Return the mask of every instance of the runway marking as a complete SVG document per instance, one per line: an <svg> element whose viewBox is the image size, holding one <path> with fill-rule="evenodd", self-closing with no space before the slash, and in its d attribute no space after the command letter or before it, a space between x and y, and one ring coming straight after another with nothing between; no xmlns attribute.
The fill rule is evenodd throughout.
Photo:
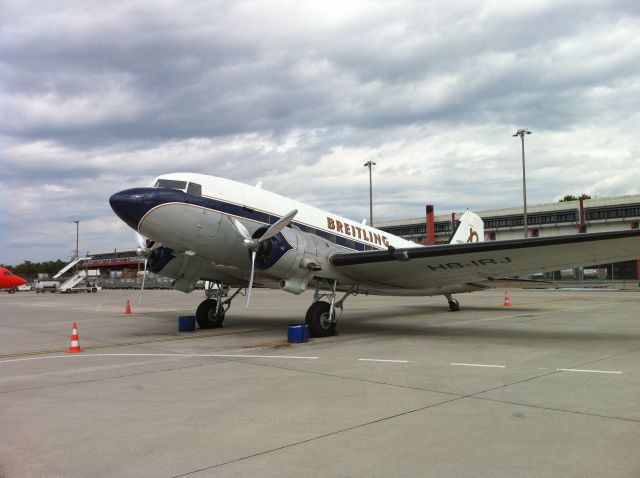
<svg viewBox="0 0 640 478"><path fill-rule="evenodd" d="M268 359L291 359L316 360L320 357L308 356L263 355L235 354L188 354L166 353L114 353L112 354L81 354L61 355L41 357L32 357L4 360L0 360L0 364L5 363L40 360L58 359L65 358L100 357L168 357L191 358L245 358Z"/></svg>
<svg viewBox="0 0 640 478"><path fill-rule="evenodd" d="M557 368L556 371L575 372L595 373L614 374L621 374L624 372L620 371L614 371L600 370L578 369L573 369Z"/></svg>
<svg viewBox="0 0 640 478"><path fill-rule="evenodd" d="M504 365L483 364L478 364L462 363L450 363L451 366L463 366L476 367L497 368L506 368L506 366Z"/></svg>
<svg viewBox="0 0 640 478"><path fill-rule="evenodd" d="M398 363L407 363L410 361L404 360L380 359L358 358L358 361L375 362L379 362Z"/></svg>

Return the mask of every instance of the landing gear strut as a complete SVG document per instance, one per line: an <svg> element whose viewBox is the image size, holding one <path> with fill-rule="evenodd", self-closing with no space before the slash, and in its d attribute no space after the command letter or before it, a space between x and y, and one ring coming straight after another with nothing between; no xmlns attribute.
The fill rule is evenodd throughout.
<svg viewBox="0 0 640 478"><path fill-rule="evenodd" d="M205 294L207 298L200 303L196 311L196 320L200 328L204 329L217 328L221 327L224 320L226 311L230 308L231 301L242 289L239 288L231 297L224 298L225 292L222 283L218 282L209 282Z"/></svg>
<svg viewBox="0 0 640 478"><path fill-rule="evenodd" d="M305 323L309 326L311 336L316 337L325 337L337 335L337 321L342 314L344 302L348 296L357 294L355 285L351 287L339 301L336 301L336 296L337 280L332 280L316 279L316 290L314 294L314 301L307 311L305 319ZM329 293L321 293L320 286L323 281L329 285ZM321 298L327 298L330 302L322 301ZM337 312L338 308L340 311L339 315Z"/></svg>
<svg viewBox="0 0 640 478"><path fill-rule="evenodd" d="M460 306L458 300L454 299L453 298L451 294L445 294L446 299L447 298L449 306L450 311L454 312L460 310Z"/></svg>

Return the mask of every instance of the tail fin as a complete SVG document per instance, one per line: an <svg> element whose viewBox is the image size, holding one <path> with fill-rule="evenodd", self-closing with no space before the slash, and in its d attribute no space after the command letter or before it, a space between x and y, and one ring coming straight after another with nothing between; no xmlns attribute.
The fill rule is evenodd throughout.
<svg viewBox="0 0 640 478"><path fill-rule="evenodd" d="M473 242L480 242L484 241L484 224L482 219L475 213L467 211L460 217L459 224L449 244L457 244Z"/></svg>

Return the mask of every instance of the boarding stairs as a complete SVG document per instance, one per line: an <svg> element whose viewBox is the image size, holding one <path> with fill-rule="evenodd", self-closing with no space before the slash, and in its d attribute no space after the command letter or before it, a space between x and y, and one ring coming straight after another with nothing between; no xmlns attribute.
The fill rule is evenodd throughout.
<svg viewBox="0 0 640 478"><path fill-rule="evenodd" d="M60 286L59 291L63 292L71 289L87 278L87 270L80 270L74 275L69 278Z"/></svg>
<svg viewBox="0 0 640 478"><path fill-rule="evenodd" d="M81 262L92 259L90 258L92 257L80 257L71 262L61 269L58 273L54 275L53 279L56 279L60 277L73 267Z"/></svg>

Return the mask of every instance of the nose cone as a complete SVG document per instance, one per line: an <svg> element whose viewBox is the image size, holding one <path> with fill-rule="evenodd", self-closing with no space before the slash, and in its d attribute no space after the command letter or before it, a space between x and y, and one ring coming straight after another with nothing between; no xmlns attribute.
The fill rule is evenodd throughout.
<svg viewBox="0 0 640 478"><path fill-rule="evenodd" d="M109 200L110 205L116 215L132 228L136 231L141 218L154 206L149 203L149 188L135 188L121 191L111 196Z"/></svg>
<svg viewBox="0 0 640 478"><path fill-rule="evenodd" d="M184 201L184 194L182 191L160 188L136 188L126 190L116 193L110 197L109 202L114 212L127 224L135 230L138 230L140 222L146 214L154 208L162 204L170 202L180 202Z"/></svg>
<svg viewBox="0 0 640 478"><path fill-rule="evenodd" d="M15 285L17 287L27 284L27 282L25 279L16 276Z"/></svg>

